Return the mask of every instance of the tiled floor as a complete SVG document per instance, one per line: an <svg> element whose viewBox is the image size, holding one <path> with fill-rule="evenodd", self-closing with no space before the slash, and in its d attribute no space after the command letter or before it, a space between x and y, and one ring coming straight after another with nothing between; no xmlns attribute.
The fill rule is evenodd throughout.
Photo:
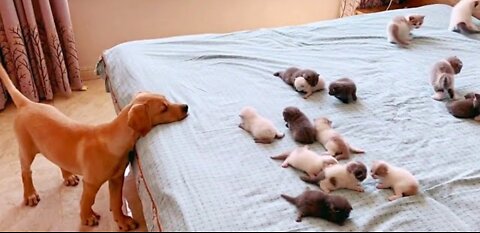
<svg viewBox="0 0 480 233"><path fill-rule="evenodd" d="M73 188L63 186L60 170L41 155L37 156L32 166L34 183L41 199L39 205L35 207L27 207L23 205L23 193L20 172L20 167L17 155L17 143L12 130L16 109L10 105L6 110L0 113L0 231L117 231L117 227L109 210L108 184L103 185L98 194L93 209L102 216L99 227L91 227L81 226L79 214L79 202L82 190L81 185ZM109 95L104 90L103 80L92 80L85 83L90 89L86 92L76 92L69 98L58 97L51 104L55 106L68 116L85 123L100 123L109 121L115 117L113 106ZM140 201L136 192L133 176L127 176L124 191L128 207L125 211L131 211L135 219L140 222L139 231L145 231L146 229Z"/></svg>

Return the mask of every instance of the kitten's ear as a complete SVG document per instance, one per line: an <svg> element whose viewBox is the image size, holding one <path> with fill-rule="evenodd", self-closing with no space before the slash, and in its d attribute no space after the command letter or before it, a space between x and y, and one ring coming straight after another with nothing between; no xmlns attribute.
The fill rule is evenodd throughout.
<svg viewBox="0 0 480 233"><path fill-rule="evenodd" d="M421 15L420 18L422 21L425 17L425 15Z"/></svg>
<svg viewBox="0 0 480 233"><path fill-rule="evenodd" d="M476 8L480 3L480 1L474 1L474 7Z"/></svg>
<svg viewBox="0 0 480 233"><path fill-rule="evenodd" d="M474 94L474 97L476 100L480 100L480 94L476 94L478 93Z"/></svg>
<svg viewBox="0 0 480 233"><path fill-rule="evenodd" d="M414 16L409 16L409 21L412 21L416 18Z"/></svg>

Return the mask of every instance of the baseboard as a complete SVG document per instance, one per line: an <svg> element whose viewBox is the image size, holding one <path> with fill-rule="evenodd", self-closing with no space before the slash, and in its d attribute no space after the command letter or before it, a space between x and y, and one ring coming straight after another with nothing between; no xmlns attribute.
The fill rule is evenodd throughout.
<svg viewBox="0 0 480 233"><path fill-rule="evenodd" d="M93 80L95 79L99 79L95 72L95 68L93 67L84 67L80 69L80 74L83 81Z"/></svg>

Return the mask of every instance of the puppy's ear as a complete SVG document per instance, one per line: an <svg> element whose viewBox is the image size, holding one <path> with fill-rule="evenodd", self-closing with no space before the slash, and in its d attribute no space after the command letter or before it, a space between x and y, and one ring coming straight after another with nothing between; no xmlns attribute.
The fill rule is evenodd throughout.
<svg viewBox="0 0 480 233"><path fill-rule="evenodd" d="M128 113L128 126L134 130L138 132L143 136L144 136L152 129L152 125L151 120L148 113L148 105L144 104L136 104L131 107L131 108Z"/></svg>

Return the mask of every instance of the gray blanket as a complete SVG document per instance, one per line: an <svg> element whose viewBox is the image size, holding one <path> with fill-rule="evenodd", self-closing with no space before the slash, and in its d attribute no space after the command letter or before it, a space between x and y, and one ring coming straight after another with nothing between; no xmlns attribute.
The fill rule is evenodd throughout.
<svg viewBox="0 0 480 233"><path fill-rule="evenodd" d="M433 90L429 84L429 71L436 61L455 54L464 61L464 68L456 79L456 89L459 95L472 91L479 91L478 82L480 71L480 35L464 36L447 30L451 7L444 5L433 5L425 7L359 16L299 26L219 34L199 35L130 42L119 45L105 52L104 57L112 90L123 108L139 90L162 93L175 102L187 103L190 107L190 116L181 122L158 126L137 144L143 175L152 196L151 200L143 185L140 189L149 230L156 230L152 215L158 215L164 231L170 231L389 231L459 231L480 230L480 201L480 169L479 124L471 120L460 120L449 115L443 103L432 99ZM279 196L283 193L294 195L300 194L308 185L299 179L300 172L281 168L279 161L272 161L269 157L298 146L284 126L282 111L286 106L297 106L311 119L325 115L332 120L335 128L353 145L366 151L365 155L357 155L352 159L364 162L370 167L373 161L381 159L410 170L418 179L421 185L421 194L388 203L387 198L393 193L389 190L376 190L374 180L370 177L363 183L366 193L342 190L333 193L346 197L353 205L352 215L343 227L319 219L307 218L301 223L295 223L296 209ZM316 93L307 100L272 74L290 66L314 69L326 78L327 83L342 77L349 77L357 83L359 102L346 105L324 92ZM257 108L260 114L272 120L280 130L286 132L286 137L269 145L255 144L251 136L238 127L240 109L247 104ZM421 29L414 30L414 43L405 50L387 42L386 25L393 16L408 13L426 14L425 22ZM319 153L325 150L318 142L310 147ZM152 214L152 201L158 209Z"/></svg>

